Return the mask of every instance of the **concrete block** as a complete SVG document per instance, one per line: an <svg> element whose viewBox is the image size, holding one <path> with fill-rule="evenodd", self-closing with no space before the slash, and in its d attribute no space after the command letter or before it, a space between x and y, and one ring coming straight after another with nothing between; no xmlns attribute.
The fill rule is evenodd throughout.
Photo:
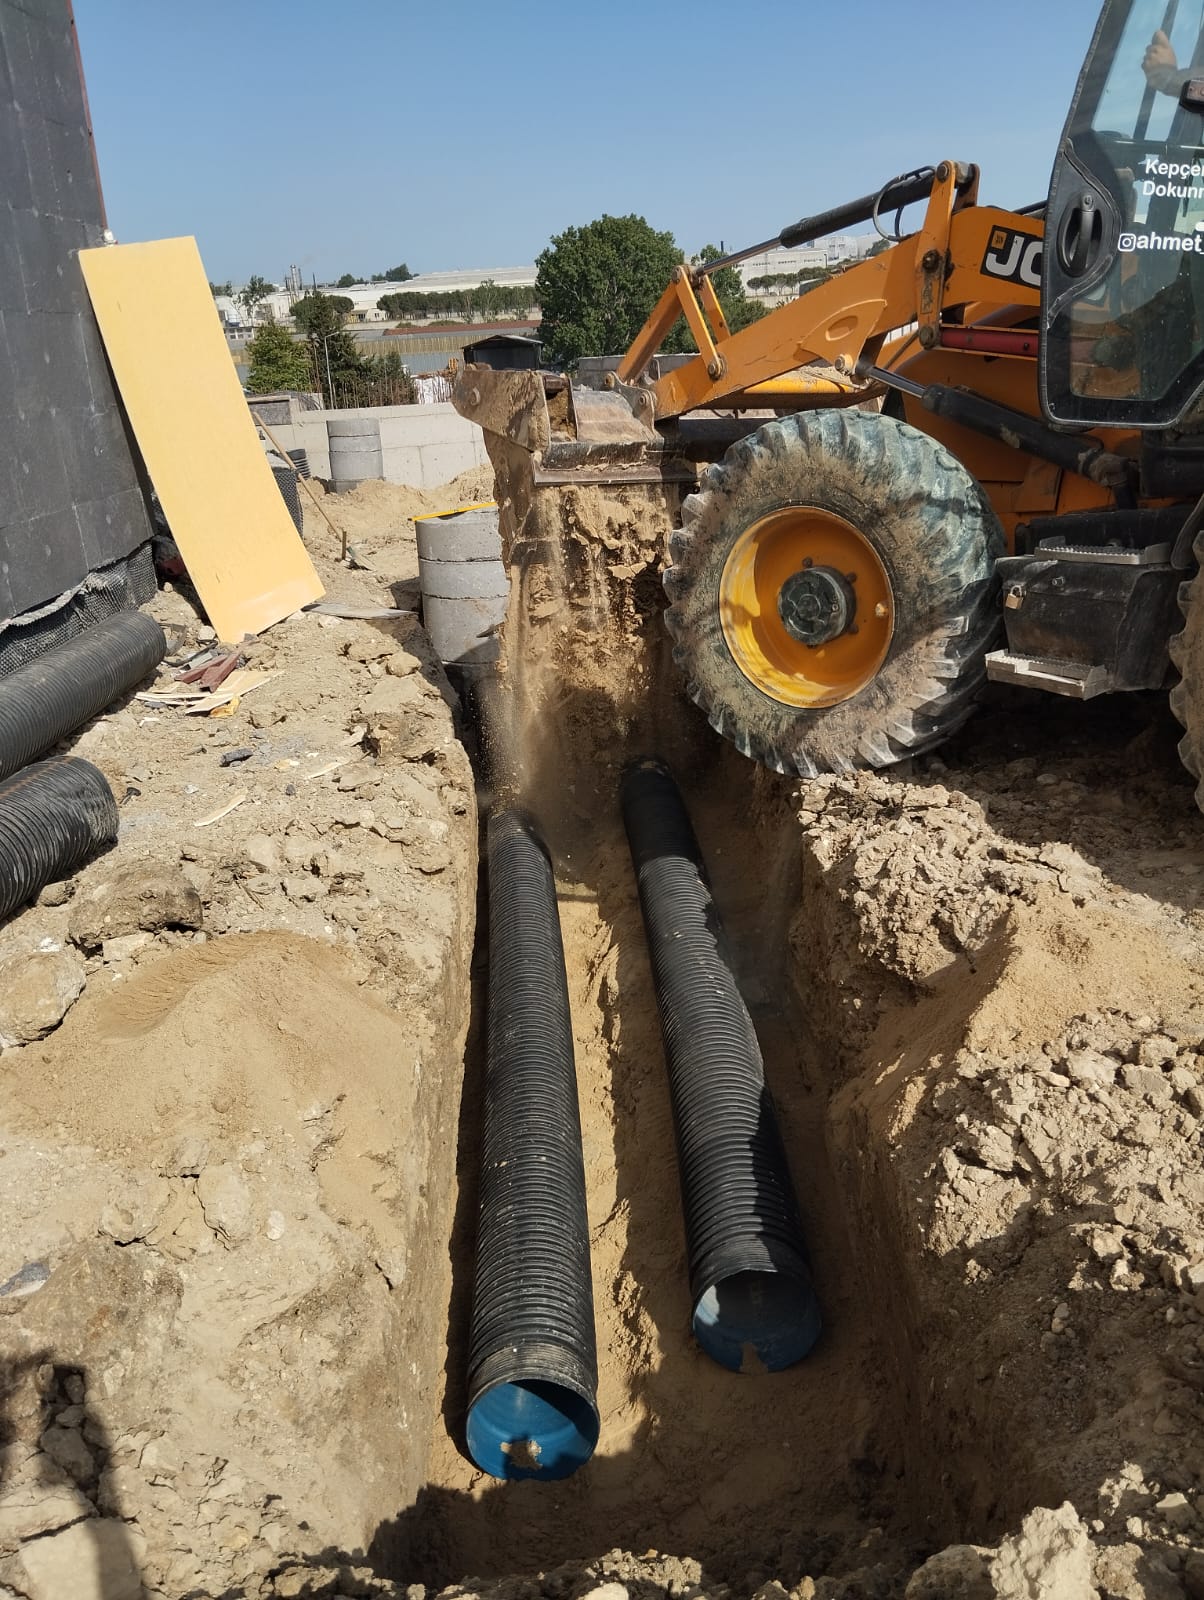
<svg viewBox="0 0 1204 1600"><path fill-rule="evenodd" d="M328 436L325 424L325 413L301 413L299 422L294 424L293 433L297 444L306 450L310 460L311 470L317 471L314 465L315 455L328 456Z"/></svg>
<svg viewBox="0 0 1204 1600"><path fill-rule="evenodd" d="M424 446L456 442L460 435L460 429L472 426L459 417L429 416L424 414L429 408L417 407L413 410L420 414L382 416L380 423L381 443L386 447L403 445Z"/></svg>
<svg viewBox="0 0 1204 1600"><path fill-rule="evenodd" d="M383 451L384 474L386 481L417 487L423 486L422 450L415 446L394 446Z"/></svg>
<svg viewBox="0 0 1204 1600"><path fill-rule="evenodd" d="M444 484L461 473L478 464L478 456L471 439L460 443L432 445L421 447L422 467L422 488L432 488Z"/></svg>
<svg viewBox="0 0 1204 1600"><path fill-rule="evenodd" d="M288 423L276 422L266 418L267 426L271 428L273 439L266 441L270 447L275 448L273 441L279 441L279 446L286 451L297 447L299 443L297 430Z"/></svg>

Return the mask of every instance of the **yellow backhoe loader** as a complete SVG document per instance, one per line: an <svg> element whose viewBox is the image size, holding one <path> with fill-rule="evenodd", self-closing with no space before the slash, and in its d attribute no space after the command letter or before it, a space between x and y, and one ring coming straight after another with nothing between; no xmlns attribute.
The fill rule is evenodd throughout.
<svg viewBox="0 0 1204 1600"><path fill-rule="evenodd" d="M762 764L803 775L886 765L936 745L964 721L985 678L1076 697L1165 686L1185 731L1180 752L1197 779L1204 768L1204 592L1197 581L1204 510L1204 0L1107 0L1077 84L1045 204L1014 212L979 203L979 169L950 160L892 180L879 192L789 226L775 239L676 273L622 359L597 363L596 386L550 374L463 369L453 395L459 411L485 427L509 544L553 541L584 537L581 490L591 485L621 498L650 531L649 561L663 576L664 616L684 686L717 730ZM891 243L734 334L727 328L713 274L776 245L796 246L871 221ZM660 343L683 315L699 348L692 358L659 357ZM924 206L918 228L898 230L907 207ZM619 571L645 598L638 571Z"/></svg>

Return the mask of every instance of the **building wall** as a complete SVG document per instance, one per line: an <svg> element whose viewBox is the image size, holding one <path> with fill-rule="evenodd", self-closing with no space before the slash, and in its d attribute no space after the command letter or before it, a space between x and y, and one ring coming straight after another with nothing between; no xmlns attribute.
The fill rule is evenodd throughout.
<svg viewBox="0 0 1204 1600"><path fill-rule="evenodd" d="M149 523L121 413L78 264L77 251L104 242L104 217L69 7L65 0L46 0L34 7L0 0L0 439L0 628L12 617L44 606L82 582L90 571L125 558L150 537Z"/></svg>
<svg viewBox="0 0 1204 1600"><path fill-rule="evenodd" d="M421 488L435 488L472 467L488 463L481 427L459 416L450 402L437 404L320 411L293 410L291 423L270 426L286 449L305 448L312 475L326 479L330 474L327 419L375 418L379 420L385 481Z"/></svg>

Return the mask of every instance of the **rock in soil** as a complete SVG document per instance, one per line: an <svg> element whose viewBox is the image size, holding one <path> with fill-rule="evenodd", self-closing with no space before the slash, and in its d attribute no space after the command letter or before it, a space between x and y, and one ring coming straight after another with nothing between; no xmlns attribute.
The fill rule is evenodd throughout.
<svg viewBox="0 0 1204 1600"><path fill-rule="evenodd" d="M86 975L84 964L72 951L53 950L12 957L0 962L0 1047L28 1044L43 1037L57 1026L83 991Z"/></svg>
<svg viewBox="0 0 1204 1600"><path fill-rule="evenodd" d="M105 877L93 877L74 897L68 924L70 938L83 949L92 950L116 938L171 928L197 930L203 925L203 909L199 894L178 866L134 862L118 864Z"/></svg>

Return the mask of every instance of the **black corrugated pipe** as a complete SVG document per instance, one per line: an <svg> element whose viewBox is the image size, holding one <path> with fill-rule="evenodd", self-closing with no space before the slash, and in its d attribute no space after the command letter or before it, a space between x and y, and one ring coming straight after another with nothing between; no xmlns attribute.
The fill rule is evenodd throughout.
<svg viewBox="0 0 1204 1600"><path fill-rule="evenodd" d="M583 1157L569 1003L552 868L545 849L527 818L514 810L493 814L488 825L489 981L487 1056L478 1243L468 1373L467 1444L476 1464L497 1478L563 1479L590 1458L598 1438L597 1369Z"/></svg>
<svg viewBox="0 0 1204 1600"><path fill-rule="evenodd" d="M98 623L0 679L0 778L8 777L47 751L59 740L72 733L152 672L166 653L166 640L160 624L142 612L121 612Z"/></svg>
<svg viewBox="0 0 1204 1600"><path fill-rule="evenodd" d="M5 918L34 898L47 884L66 877L96 853L116 842L118 830L117 806L107 781L97 768L78 757L39 762L0 783L0 919Z"/></svg>
<svg viewBox="0 0 1204 1600"><path fill-rule="evenodd" d="M721 929L690 820L669 770L658 761L644 760L627 770L622 783L622 808L636 874L659 1005L663 1042L669 1071L687 1238L694 1334L702 1348L721 1365L740 1372L777 1371L807 1355L822 1328L792 1184L752 1022L720 949Z"/></svg>

